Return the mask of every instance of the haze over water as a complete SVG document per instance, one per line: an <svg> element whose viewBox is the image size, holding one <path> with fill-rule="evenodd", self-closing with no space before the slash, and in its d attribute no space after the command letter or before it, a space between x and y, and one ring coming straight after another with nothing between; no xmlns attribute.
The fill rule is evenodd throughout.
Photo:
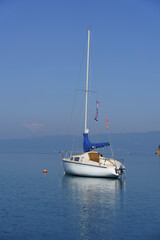
<svg viewBox="0 0 160 240"><path fill-rule="evenodd" d="M109 239L113 240L117 239L160 239L160 233L159 226L160 224L160 207L159 203L160 195L160 159L152 155L125 155L125 162L127 171L126 178L120 179L104 179L64 176L61 168L60 159L58 154L0 154L1 176L0 191L1 195L0 202L0 239L27 239L25 240L34 239L65 239L96 240ZM48 171L47 175L42 174L45 167Z"/></svg>

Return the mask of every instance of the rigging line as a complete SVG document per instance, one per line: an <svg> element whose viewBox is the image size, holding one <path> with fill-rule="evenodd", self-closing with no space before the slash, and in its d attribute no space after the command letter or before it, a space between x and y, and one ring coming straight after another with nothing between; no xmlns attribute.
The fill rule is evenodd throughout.
<svg viewBox="0 0 160 240"><path fill-rule="evenodd" d="M77 85L76 83L77 87L76 85L76 90L78 89L78 85L80 81L80 77L81 75L83 62L85 51L85 46L84 48L81 62L80 69L77 80ZM73 103L70 117L70 121L68 122L71 122L73 116L73 112L75 105L76 100L76 96L77 94L75 90L74 97L74 99Z"/></svg>
<svg viewBox="0 0 160 240"><path fill-rule="evenodd" d="M92 96L89 97L88 102L88 123L91 129L93 128L94 131L93 125L94 127L93 121L94 123L94 115L93 104L93 100L95 100L95 94L97 97L97 89L93 91L91 90L87 91L90 93L95 93L94 97ZM89 87L91 89L95 89L94 86L95 80L93 74L93 67L92 67L93 65L92 58L90 58L89 69L89 84L90 82ZM92 50L91 53L92 55Z"/></svg>
<svg viewBox="0 0 160 240"><path fill-rule="evenodd" d="M85 92L87 90L80 89L76 89L76 91L80 91ZM88 90L88 94L89 92L93 93L96 93L96 91Z"/></svg>
<svg viewBox="0 0 160 240"><path fill-rule="evenodd" d="M72 153L74 148L75 150L78 146L79 148L79 146L78 142L79 143L82 130L82 126L83 122L82 119L83 115L82 113L84 105L82 100L81 103L79 110L78 108L78 116L80 116L78 119L80 123L79 122L79 126L80 127L76 128L76 132L74 137L73 135L72 148ZM80 146L82 146L81 144Z"/></svg>
<svg viewBox="0 0 160 240"><path fill-rule="evenodd" d="M114 158L115 160L115 158L112 146L111 142L110 133L108 129L107 133L108 137L108 141L110 142L110 147L113 160Z"/></svg>
<svg viewBox="0 0 160 240"><path fill-rule="evenodd" d="M96 55L94 53L95 51L94 46L91 47L93 47L93 52L92 56L93 62L92 60L93 70L94 75L95 77L97 73L98 71L98 75L99 77L100 75L98 70L97 72L96 56L95 58ZM97 89L97 81L95 81L96 95L96 100L100 101L99 100L99 95ZM114 158L114 154L112 146L112 145L111 143L110 148L112 156L112 158ZM108 140L110 143L110 133L108 129L107 134ZM96 69L95 67L96 64ZM91 44L93 45L93 43Z"/></svg>
<svg viewBox="0 0 160 240"><path fill-rule="evenodd" d="M74 94L73 100L72 107L68 123L68 129L71 129L72 122L73 116L73 114L75 107L77 95L77 91L75 91ZM77 79L76 88L77 90L80 80L81 73L82 71L82 67L84 59L85 51L86 48L84 46L83 51L82 58L80 66L80 68ZM73 147L74 136L73 136L74 134L72 133L72 145Z"/></svg>
<svg viewBox="0 0 160 240"><path fill-rule="evenodd" d="M77 144L79 139L79 134L80 130L78 126L77 128L76 126L75 131L72 137L72 153L74 148L75 149L77 148L75 147L79 144ZM82 101L80 101L81 103L79 108L78 106L78 115L76 110L75 114L76 113L74 117L76 123L77 119L81 122L82 114ZM76 117L79 116L81 117Z"/></svg>
<svg viewBox="0 0 160 240"><path fill-rule="evenodd" d="M95 104L97 100L97 86L96 81L97 79L95 73L94 59L93 55L94 55L92 51L91 50L90 68L90 80L91 78L90 83L91 89L95 89L94 94L95 92L95 98L93 99L93 96L92 99L93 100L96 101L94 103ZM96 126L94 126L98 124L95 124L93 120L94 118L95 117L90 115L92 114L89 115L90 116L90 120L89 118L91 128L93 128L93 130L94 134L96 129L97 130ZM93 109L90 107L92 107L91 102L91 99L89 99L89 104L90 108L89 106L90 112L91 112L92 109L92 113L94 116ZM93 50L93 40L91 43L91 47ZM91 122L91 117L93 117L92 121ZM93 103L93 101L92 102Z"/></svg>
<svg viewBox="0 0 160 240"><path fill-rule="evenodd" d="M93 40L91 44L92 44L92 54L91 52L92 56L92 64L93 68L92 66L93 70L93 74L95 77L95 81L94 81L96 92L97 93L97 80L96 82L97 76L96 78L97 74L96 76L97 70L96 58L95 55L96 57L95 53L94 42ZM96 96L96 101L97 99L97 95Z"/></svg>
<svg viewBox="0 0 160 240"><path fill-rule="evenodd" d="M96 94L96 98L94 98L95 102L97 101L97 89L96 78L97 80L95 73L94 64L94 60L92 51L90 51L90 55L89 68L89 88L92 89L96 89L93 91L89 90L88 92L94 93ZM88 109L90 114L88 114L88 123L91 129L93 128L93 132L97 132L95 131L96 127L95 125L97 125L93 119L94 119L93 104L92 105L93 101L92 102L93 98L93 97L89 97L88 102ZM89 48L93 48L93 42L92 40L90 44L92 46Z"/></svg>

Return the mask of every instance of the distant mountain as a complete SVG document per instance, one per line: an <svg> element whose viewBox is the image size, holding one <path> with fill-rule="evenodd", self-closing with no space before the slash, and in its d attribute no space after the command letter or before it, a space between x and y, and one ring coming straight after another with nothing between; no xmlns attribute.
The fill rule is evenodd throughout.
<svg viewBox="0 0 160 240"><path fill-rule="evenodd" d="M20 139L0 140L0 153L54 153L60 150L67 150L69 151L74 150L78 151L82 150L83 140L82 136L46 136L42 137L27 139ZM160 131L156 131L158 132L136 133L114 134L110 134L110 139L115 153L137 153L154 154L156 150L160 143ZM97 135L95 136L91 135L89 139L93 142L109 141L106 135Z"/></svg>

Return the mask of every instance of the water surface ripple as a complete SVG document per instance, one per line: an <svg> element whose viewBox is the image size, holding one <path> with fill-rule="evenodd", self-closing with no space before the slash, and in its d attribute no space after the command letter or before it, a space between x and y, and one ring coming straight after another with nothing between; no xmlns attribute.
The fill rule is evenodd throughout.
<svg viewBox="0 0 160 240"><path fill-rule="evenodd" d="M122 179L108 179L88 178L68 176L59 173L60 167L60 160L58 154L44 154L40 155L18 154L0 154L1 173L0 182L0 239L4 240L11 239L24 239L28 240L53 239L59 240L64 239L96 240L135 239L148 240L152 239L156 240L160 239L160 206L159 202L160 196L160 158L150 155L130 155L126 156L125 162L127 169L127 176ZM48 171L47 175L42 173L45 167Z"/></svg>

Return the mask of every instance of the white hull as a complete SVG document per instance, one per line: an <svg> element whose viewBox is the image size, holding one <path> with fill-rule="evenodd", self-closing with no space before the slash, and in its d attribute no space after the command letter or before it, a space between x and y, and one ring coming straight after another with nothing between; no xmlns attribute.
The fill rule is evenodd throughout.
<svg viewBox="0 0 160 240"><path fill-rule="evenodd" d="M69 161L63 159L62 161L63 163L64 171L66 174L73 175L81 176L92 177L112 177L118 177L119 175L120 174L116 173L115 168L114 166L110 166L106 167L92 165L80 163L77 163Z"/></svg>

